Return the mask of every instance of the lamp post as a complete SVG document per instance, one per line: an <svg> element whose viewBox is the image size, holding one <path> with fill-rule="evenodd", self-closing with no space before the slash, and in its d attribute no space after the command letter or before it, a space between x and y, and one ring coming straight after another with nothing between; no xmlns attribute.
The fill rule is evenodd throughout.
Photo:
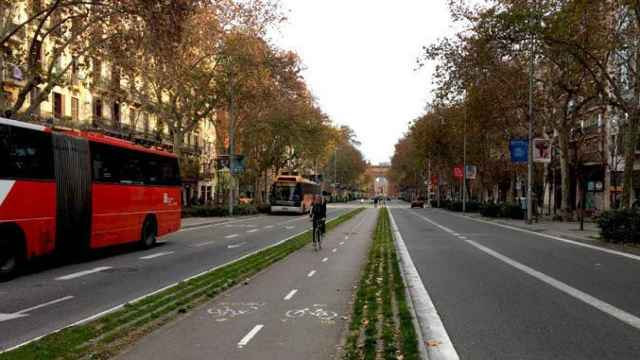
<svg viewBox="0 0 640 360"><path fill-rule="evenodd" d="M532 196L533 174L533 86L535 46L533 29L531 27L530 42L530 50L528 82L528 129L528 162L527 191L527 213L526 220L527 224L532 224L533 213L532 208ZM533 13L530 16L530 26L533 26ZM535 1L534 3L534 10L535 8Z"/></svg>
<svg viewBox="0 0 640 360"><path fill-rule="evenodd" d="M465 97L463 106L464 110L463 129L463 174L462 185L463 183L462 189L463 193L462 200L462 213L465 214L466 212L466 200L467 196L466 175L466 138L467 116L467 95L465 91Z"/></svg>

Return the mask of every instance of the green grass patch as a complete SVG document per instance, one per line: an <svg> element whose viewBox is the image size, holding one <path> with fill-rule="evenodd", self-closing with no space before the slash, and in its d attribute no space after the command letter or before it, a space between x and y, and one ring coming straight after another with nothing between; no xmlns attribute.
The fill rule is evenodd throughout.
<svg viewBox="0 0 640 360"><path fill-rule="evenodd" d="M420 359L417 336L413 323L413 319L407 303L405 288L394 246L388 210L383 207L379 213L371 247L369 251L367 263L364 270L356 293L352 311L351 321L343 355L344 360L367 359L394 359L401 358L409 360Z"/></svg>
<svg viewBox="0 0 640 360"><path fill-rule="evenodd" d="M229 288L262 270L308 244L311 240L311 233L308 231L281 244L274 246L192 279L178 284L157 294L152 295L134 303L127 304L120 309L83 325L70 327L44 337L20 348L0 354L0 360L89 359L106 359L118 354L122 349L151 331L185 313L199 304L208 301ZM364 209L360 208L349 212L327 223L326 228L328 232L354 217Z"/></svg>

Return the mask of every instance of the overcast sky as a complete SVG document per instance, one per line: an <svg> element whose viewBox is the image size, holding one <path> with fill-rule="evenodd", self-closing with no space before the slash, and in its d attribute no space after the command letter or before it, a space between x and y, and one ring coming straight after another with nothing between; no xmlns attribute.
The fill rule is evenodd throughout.
<svg viewBox="0 0 640 360"><path fill-rule="evenodd" d="M300 54L307 69L304 75L313 93L317 98L321 107L335 123L349 125L355 130L362 144L361 149L367 160L376 163L389 161L393 153L394 145L406 130L408 122L421 115L430 96L431 83L429 67L415 72L416 58L420 55L422 46L452 32L445 0L400 0L394 1L368 0L281 0L288 13L288 21L273 39L281 47L294 50Z"/></svg>

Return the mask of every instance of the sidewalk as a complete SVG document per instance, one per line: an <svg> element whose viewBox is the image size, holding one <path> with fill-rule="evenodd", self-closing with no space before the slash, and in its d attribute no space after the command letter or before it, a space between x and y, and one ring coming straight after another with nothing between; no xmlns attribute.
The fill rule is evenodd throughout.
<svg viewBox="0 0 640 360"><path fill-rule="evenodd" d="M349 221L339 226L328 233L320 252L314 252L309 245L275 264L245 283L225 293L182 318L147 336L118 358L123 359L271 359L294 360L335 359L347 330L348 315L351 311L350 302L364 264L377 217L377 211L368 209Z"/></svg>

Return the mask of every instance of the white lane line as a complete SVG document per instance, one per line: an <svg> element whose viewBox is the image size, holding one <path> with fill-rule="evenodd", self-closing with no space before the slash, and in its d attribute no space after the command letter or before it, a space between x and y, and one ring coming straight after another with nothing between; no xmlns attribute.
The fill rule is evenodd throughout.
<svg viewBox="0 0 640 360"><path fill-rule="evenodd" d="M225 238L229 239L234 238L240 236L237 234L233 234L225 236Z"/></svg>
<svg viewBox="0 0 640 360"><path fill-rule="evenodd" d="M477 243L471 240L466 240L466 242L484 252L498 259L555 288L593 307L639 330L640 330L640 318L637 317L627 312L564 283L514 260L495 251Z"/></svg>
<svg viewBox="0 0 640 360"><path fill-rule="evenodd" d="M248 230L245 232L249 233L253 233L258 231L258 229L250 229L252 230Z"/></svg>
<svg viewBox="0 0 640 360"><path fill-rule="evenodd" d="M551 235L528 230L513 226L508 225L485 220L471 217L454 214L446 213L458 217L465 219L483 223L489 224L516 231L522 232L555 240L574 245L583 247L602 252L624 257L631 259L640 261L640 256L609 249L593 245L587 244L577 241L567 239L556 236Z"/></svg>
<svg viewBox="0 0 640 360"><path fill-rule="evenodd" d="M471 240L464 241L484 252L508 264L545 283L585 303L625 323L635 328L640 330L640 318L601 300L570 286L569 285L547 275L514 260L476 242ZM442 229L447 228L435 222L424 216L419 216L426 221Z"/></svg>
<svg viewBox="0 0 640 360"><path fill-rule="evenodd" d="M226 247L229 249L238 248L246 244L246 242L241 242L241 243L229 245Z"/></svg>
<svg viewBox="0 0 640 360"><path fill-rule="evenodd" d="M335 248L333 248L332 251L334 253L338 250Z"/></svg>
<svg viewBox="0 0 640 360"><path fill-rule="evenodd" d="M275 226L272 225L268 225L263 228L265 229L271 229Z"/></svg>
<svg viewBox="0 0 640 360"><path fill-rule="evenodd" d="M111 269L113 268L109 266L102 266L104 267L99 267L92 269L78 272L62 276L55 278L55 280L60 281L69 280L96 273Z"/></svg>
<svg viewBox="0 0 640 360"><path fill-rule="evenodd" d="M459 357L436 309L413 262L404 242L391 211L388 211L397 250L400 256L400 261L402 269L402 273L405 280L416 315L417 321L420 331L418 331L420 348L421 354L428 354L428 358L434 360L458 360ZM440 344L437 346L430 346L426 349L425 341L434 342Z"/></svg>
<svg viewBox="0 0 640 360"><path fill-rule="evenodd" d="M214 244L217 241L208 241L206 242L205 242L193 245L195 247L201 247Z"/></svg>
<svg viewBox="0 0 640 360"><path fill-rule="evenodd" d="M74 298L74 296L68 296L54 300L38 305L18 311L14 313L6 314L0 313L0 322L2 322L15 319L29 316L28 313L38 309L59 303L65 301L69 300Z"/></svg>
<svg viewBox="0 0 640 360"><path fill-rule="evenodd" d="M287 226L284 228L289 229L293 229L296 227L294 226Z"/></svg>
<svg viewBox="0 0 640 360"><path fill-rule="evenodd" d="M41 339L49 335L54 334L73 326L83 325L97 319L121 309L126 305L139 302L149 297L176 286L181 282L174 282L133 299L94 314L85 318L76 321L70 324L62 326L45 334L33 337L18 344L4 349L0 349L0 354L18 349ZM241 261L260 252L280 245L296 237L309 232L306 229L274 243L250 252L237 258L222 264L214 266L201 272L187 277L180 281L185 282L203 275L209 274L219 269ZM326 222L328 223L335 221L342 214L337 214ZM333 216L336 212L330 212Z"/></svg>
<svg viewBox="0 0 640 360"><path fill-rule="evenodd" d="M324 262L328 261L328 258L326 257L322 259L322 262Z"/></svg>
<svg viewBox="0 0 640 360"><path fill-rule="evenodd" d="M290 291L284 298L285 302L287 300L289 300L299 291L296 289L294 289Z"/></svg>
<svg viewBox="0 0 640 360"><path fill-rule="evenodd" d="M201 229L205 228L214 227L241 222L245 221L254 220L259 218L262 216L257 216L253 217L237 220L218 222L210 224L196 225L191 227L180 229L178 232L192 231Z"/></svg>
<svg viewBox="0 0 640 360"><path fill-rule="evenodd" d="M344 242L340 242L339 245L344 245L345 242L343 241Z"/></svg>
<svg viewBox="0 0 640 360"><path fill-rule="evenodd" d="M316 270L313 270L309 272L307 276L310 277L314 276L316 272Z"/></svg>
<svg viewBox="0 0 640 360"><path fill-rule="evenodd" d="M149 255L138 258L142 260L147 260L156 258L172 254L174 253L173 251L169 251L167 252L162 252Z"/></svg>
<svg viewBox="0 0 640 360"><path fill-rule="evenodd" d="M258 325L257 325L237 344L238 348L241 348L247 345L252 339L264 326L265 325L260 324Z"/></svg>

